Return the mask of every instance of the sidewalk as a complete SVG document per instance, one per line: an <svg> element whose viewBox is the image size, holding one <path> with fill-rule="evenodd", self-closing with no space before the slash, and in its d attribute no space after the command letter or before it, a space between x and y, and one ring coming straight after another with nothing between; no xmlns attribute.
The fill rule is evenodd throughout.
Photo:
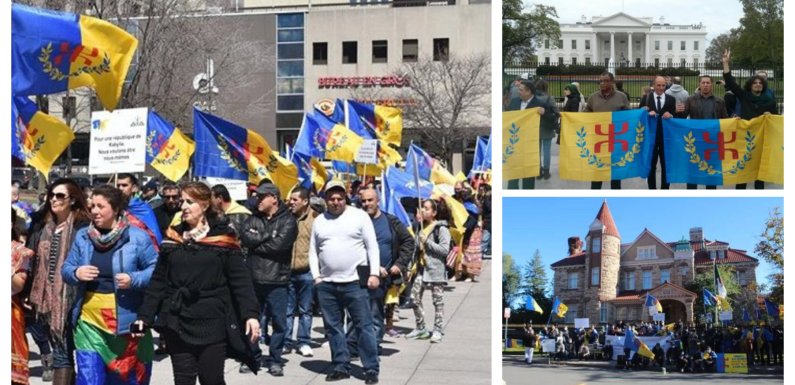
<svg viewBox="0 0 795 385"><path fill-rule="evenodd" d="M484 260L482 273L478 283L450 282L444 295L445 309L445 335L442 343L432 344L427 340L407 340L401 336L396 338L384 337L379 384L443 385L448 384L489 384L491 380L491 304L491 260ZM239 363L227 359L225 367L227 385L262 383L288 385L311 384L325 384L325 375L330 366L330 351L324 338L323 323L321 317L314 317L312 327L314 357L303 357L294 353L282 356L285 360L285 377L273 377L264 370L257 375L238 373ZM173 384L171 362L167 356L155 356L151 385ZM41 366L36 345L28 337L31 349L31 385L50 384L41 382ZM394 325L400 332L407 333L414 328L414 315L410 309L399 310L400 321ZM363 377L360 361L352 361L352 379L334 382L340 384L363 384ZM427 289L423 301L426 317L432 323L434 311L430 293Z"/></svg>

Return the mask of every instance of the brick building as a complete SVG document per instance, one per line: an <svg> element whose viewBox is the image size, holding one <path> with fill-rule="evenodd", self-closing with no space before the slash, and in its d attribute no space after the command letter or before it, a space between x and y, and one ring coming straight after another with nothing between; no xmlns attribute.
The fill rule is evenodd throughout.
<svg viewBox="0 0 795 385"><path fill-rule="evenodd" d="M650 293L660 301L667 321L693 322L693 304L697 295L683 287L694 278L696 273L713 268L713 263L730 265L735 268L736 280L743 287L755 282L755 270L759 263L757 259L750 256L743 250L732 249L727 242L706 239L700 227L691 228L687 239L666 243L646 228L630 243L622 243L622 239L608 206L605 200L590 226L584 242L577 236L569 238L569 255L551 265L554 272L554 293L569 309L566 315L566 322L573 322L574 318L589 318L591 324L602 323L611 323L618 320L633 321L650 321L651 317L644 305L646 293Z"/></svg>

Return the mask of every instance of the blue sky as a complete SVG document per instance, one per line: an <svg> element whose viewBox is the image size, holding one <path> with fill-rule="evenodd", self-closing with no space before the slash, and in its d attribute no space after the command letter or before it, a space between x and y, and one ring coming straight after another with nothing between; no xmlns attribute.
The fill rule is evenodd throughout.
<svg viewBox="0 0 795 385"><path fill-rule="evenodd" d="M728 242L731 248L746 250L748 255L760 259L760 264L756 271L757 282L768 283L767 276L773 272L773 267L754 253L755 246L760 240L765 221L774 207L783 207L783 198L608 198L607 201L623 243L630 243L646 228L666 242L678 241L683 237L688 238L690 227L702 227L706 239ZM503 198L503 253L511 254L518 265L523 266L531 260L536 249L540 251L543 263L547 266L547 273L551 280L553 275L549 265L566 256L568 236L578 236L583 240L602 203L605 198Z"/></svg>

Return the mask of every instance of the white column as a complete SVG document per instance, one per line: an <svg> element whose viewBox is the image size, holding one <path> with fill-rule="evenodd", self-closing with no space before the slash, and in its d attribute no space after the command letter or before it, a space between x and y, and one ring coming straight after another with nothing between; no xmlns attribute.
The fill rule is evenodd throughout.
<svg viewBox="0 0 795 385"><path fill-rule="evenodd" d="M643 59L645 63L647 67L651 61L650 54L650 37L649 33L646 33L645 46L645 58Z"/></svg>
<svg viewBox="0 0 795 385"><path fill-rule="evenodd" d="M599 62L598 49L599 45L598 44L597 36L596 32L593 32L592 35L591 47L592 49L592 64L594 65Z"/></svg>
<svg viewBox="0 0 795 385"><path fill-rule="evenodd" d="M611 36L610 45L611 48L610 53L610 62L615 63L615 34L614 32L610 32L610 38Z"/></svg>
<svg viewBox="0 0 795 385"><path fill-rule="evenodd" d="M632 37L632 32L629 32L628 35L628 58L627 58L630 64L630 68L634 62L634 59L632 55L632 48L633 44Z"/></svg>

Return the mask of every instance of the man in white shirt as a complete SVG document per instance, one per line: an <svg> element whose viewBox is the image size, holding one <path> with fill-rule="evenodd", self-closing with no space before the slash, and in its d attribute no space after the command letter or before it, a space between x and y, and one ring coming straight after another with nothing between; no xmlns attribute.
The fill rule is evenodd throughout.
<svg viewBox="0 0 795 385"><path fill-rule="evenodd" d="M376 340L370 306L368 289L379 288L380 263L379 248L372 222L366 212L347 205L345 184L341 181L332 179L325 187L325 197L328 211L316 218L312 228L309 250L309 262L324 320L325 327L332 353L332 369L326 378L326 382L350 378L350 353L347 346L343 323L345 311L349 314L358 335L358 347L364 372L365 384L377 384L379 371ZM369 276L360 278L357 266L368 266Z"/></svg>

